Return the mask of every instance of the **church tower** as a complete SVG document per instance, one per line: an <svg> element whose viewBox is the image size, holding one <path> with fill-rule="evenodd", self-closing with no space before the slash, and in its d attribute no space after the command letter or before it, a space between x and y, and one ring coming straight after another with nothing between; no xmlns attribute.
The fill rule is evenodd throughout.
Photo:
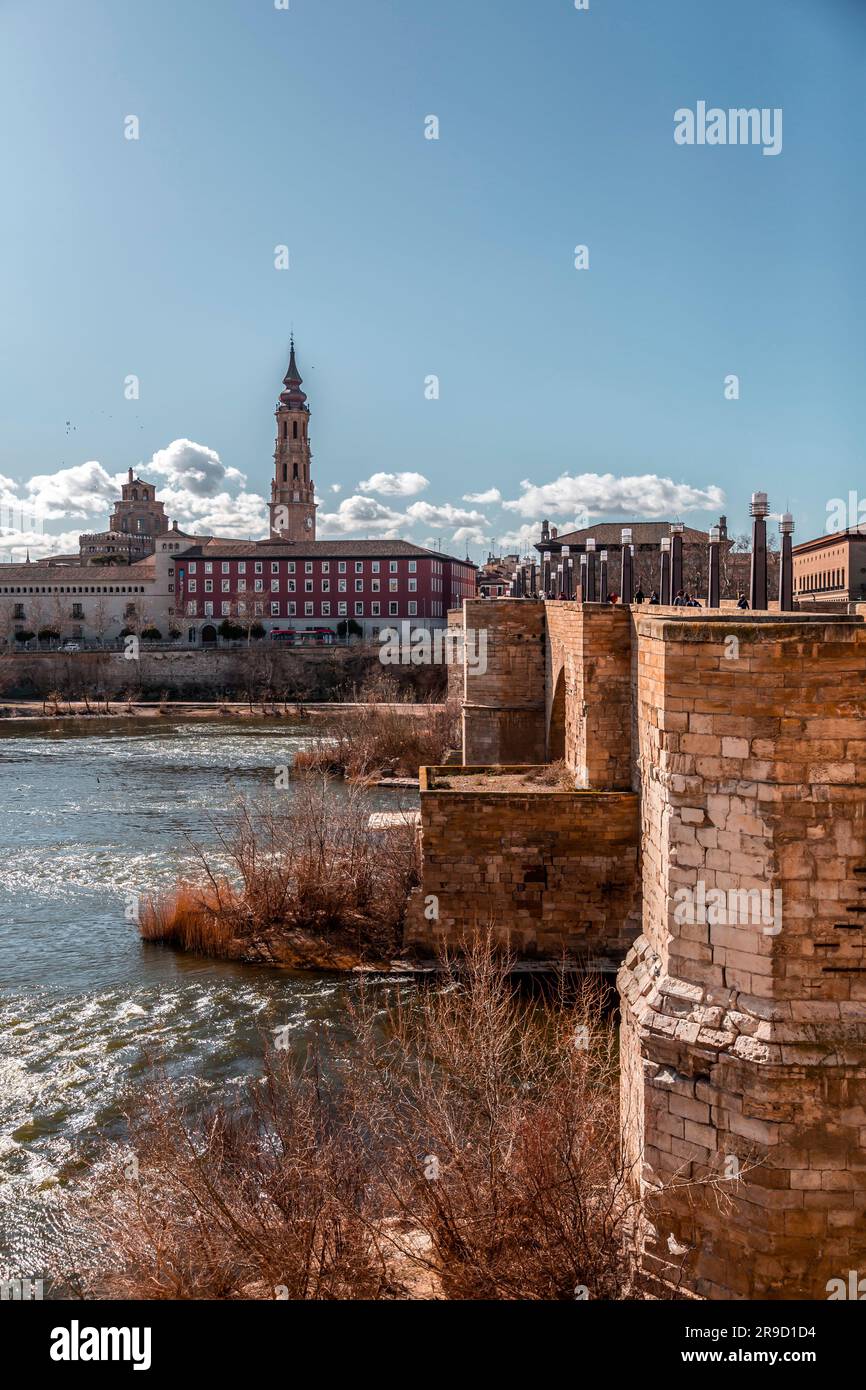
<svg viewBox="0 0 866 1390"><path fill-rule="evenodd" d="M294 343L292 336L288 369L275 413L276 422L275 471L269 508L271 538L293 541L314 540L316 528L316 505L310 473L311 453L308 434L309 408L296 362Z"/></svg>

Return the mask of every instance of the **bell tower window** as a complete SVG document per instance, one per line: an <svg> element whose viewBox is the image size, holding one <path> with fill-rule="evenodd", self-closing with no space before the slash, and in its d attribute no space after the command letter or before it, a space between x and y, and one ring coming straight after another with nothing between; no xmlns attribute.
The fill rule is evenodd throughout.
<svg viewBox="0 0 866 1390"><path fill-rule="evenodd" d="M297 440L298 434L298 426L297 421L293 421L293 438Z"/></svg>

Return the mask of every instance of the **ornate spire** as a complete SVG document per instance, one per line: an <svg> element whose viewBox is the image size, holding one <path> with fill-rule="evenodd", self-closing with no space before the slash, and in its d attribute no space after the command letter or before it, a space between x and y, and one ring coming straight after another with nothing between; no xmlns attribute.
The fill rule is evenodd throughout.
<svg viewBox="0 0 866 1390"><path fill-rule="evenodd" d="M301 389L302 379L298 370L295 355L293 333L290 340L290 357L288 369L283 381L285 389L280 395L280 402L291 409L306 409L306 394Z"/></svg>

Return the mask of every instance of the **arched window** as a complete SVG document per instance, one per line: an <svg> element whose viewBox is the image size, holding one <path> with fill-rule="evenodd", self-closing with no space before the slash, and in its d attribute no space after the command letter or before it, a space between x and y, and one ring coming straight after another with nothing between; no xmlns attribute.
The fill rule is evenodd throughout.
<svg viewBox="0 0 866 1390"><path fill-rule="evenodd" d="M282 422L282 438L285 440L287 437L287 423L284 419Z"/></svg>

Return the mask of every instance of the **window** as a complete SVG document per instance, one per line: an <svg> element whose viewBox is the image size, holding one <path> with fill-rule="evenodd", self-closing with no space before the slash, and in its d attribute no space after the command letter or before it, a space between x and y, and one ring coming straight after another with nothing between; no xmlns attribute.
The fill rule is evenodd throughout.
<svg viewBox="0 0 866 1390"><path fill-rule="evenodd" d="M363 574L363 561L355 561L355 574Z"/></svg>
<svg viewBox="0 0 866 1390"><path fill-rule="evenodd" d="M373 561L371 564L371 569L373 574L378 574L380 570L380 561Z"/></svg>
<svg viewBox="0 0 866 1390"><path fill-rule="evenodd" d="M280 583L279 578L271 578L271 593L279 592Z"/></svg>
<svg viewBox="0 0 866 1390"><path fill-rule="evenodd" d="M314 616L314 604L310 601L305 601L305 616Z"/></svg>
<svg viewBox="0 0 866 1390"><path fill-rule="evenodd" d="M238 592L244 592L246 589L246 582L245 578L239 578L237 582L237 588Z"/></svg>
<svg viewBox="0 0 866 1390"><path fill-rule="evenodd" d="M355 593L363 593L364 585L363 578L355 580Z"/></svg>
<svg viewBox="0 0 866 1390"><path fill-rule="evenodd" d="M417 601L408 601L408 612L409 616L417 616Z"/></svg>
<svg viewBox="0 0 866 1390"><path fill-rule="evenodd" d="M259 575L263 573L263 563L260 561L256 561L254 565L255 574Z"/></svg>
<svg viewBox="0 0 866 1390"><path fill-rule="evenodd" d="M355 616L363 616L364 612L364 606L363 601L355 602Z"/></svg>
<svg viewBox="0 0 866 1390"><path fill-rule="evenodd" d="M305 593L312 593L314 585L312 579L305 579L304 583L304 587Z"/></svg>
<svg viewBox="0 0 866 1390"><path fill-rule="evenodd" d="M371 603L371 612L372 616L376 617L380 616L380 603L376 601Z"/></svg>
<svg viewBox="0 0 866 1390"><path fill-rule="evenodd" d="M190 600L187 602L186 609L187 615L193 616L197 615L197 600Z"/></svg>
<svg viewBox="0 0 866 1390"><path fill-rule="evenodd" d="M197 566L196 567L196 562L189 562L188 569L190 574L195 574Z"/></svg>
<svg viewBox="0 0 866 1390"><path fill-rule="evenodd" d="M221 602L221 615L224 617L228 617L230 613L230 602Z"/></svg>
<svg viewBox="0 0 866 1390"><path fill-rule="evenodd" d="M377 578L373 578L371 581L372 592L377 593L380 591L380 580Z"/></svg>
<svg viewBox="0 0 866 1390"><path fill-rule="evenodd" d="M73 603L71 615L73 619L80 619L84 617L83 607L81 603Z"/></svg>
<svg viewBox="0 0 866 1390"><path fill-rule="evenodd" d="M417 579L409 577L408 582L408 590L411 594L417 591Z"/></svg>
<svg viewBox="0 0 866 1390"><path fill-rule="evenodd" d="M394 578L389 578L389 592L398 592L398 579Z"/></svg>
<svg viewBox="0 0 866 1390"><path fill-rule="evenodd" d="M237 609L238 616L241 618L246 617L247 607L245 602L238 602Z"/></svg>
<svg viewBox="0 0 866 1390"><path fill-rule="evenodd" d="M389 563L389 572L392 574L396 574L398 570L398 562L395 560L391 560Z"/></svg>
<svg viewBox="0 0 866 1390"><path fill-rule="evenodd" d="M346 574L346 561L338 561L338 574Z"/></svg>
<svg viewBox="0 0 866 1390"><path fill-rule="evenodd" d="M272 601L270 605L270 613L272 617L278 617L280 614L280 605L278 601Z"/></svg>
<svg viewBox="0 0 866 1390"><path fill-rule="evenodd" d="M205 579L205 593L213 593L213 579Z"/></svg>
<svg viewBox="0 0 866 1390"><path fill-rule="evenodd" d="M417 562L414 560L410 560L408 563L408 570L410 574L416 573L417 569Z"/></svg>
<svg viewBox="0 0 866 1390"><path fill-rule="evenodd" d="M223 561L221 567L221 572L225 575L230 573L230 566L229 562Z"/></svg>
<svg viewBox="0 0 866 1390"><path fill-rule="evenodd" d="M243 576L246 572L246 564L243 560L238 563L238 574Z"/></svg>
<svg viewBox="0 0 866 1390"><path fill-rule="evenodd" d="M293 601L288 603L288 616L292 616L292 617L296 615L296 603Z"/></svg>
<svg viewBox="0 0 866 1390"><path fill-rule="evenodd" d="M347 604L344 600L338 603L338 616L347 616Z"/></svg>
<svg viewBox="0 0 866 1390"><path fill-rule="evenodd" d="M205 574L209 574L213 572L213 567L212 562L205 562L204 571L205 569Z"/></svg>
<svg viewBox="0 0 866 1390"><path fill-rule="evenodd" d="M276 561L271 561L271 575L279 575L279 563Z"/></svg>
<svg viewBox="0 0 866 1390"><path fill-rule="evenodd" d="M197 588L197 579L190 579L188 583L188 588L190 593L195 593Z"/></svg>
<svg viewBox="0 0 866 1390"><path fill-rule="evenodd" d="M324 601L321 605L321 616L326 617L330 616L330 602Z"/></svg>
<svg viewBox="0 0 866 1390"><path fill-rule="evenodd" d="M225 593L230 592L230 579L222 579L221 584L221 592Z"/></svg>
<svg viewBox="0 0 866 1390"><path fill-rule="evenodd" d="M398 612L398 606L397 602L393 601L389 601L389 616L397 616Z"/></svg>
<svg viewBox="0 0 866 1390"><path fill-rule="evenodd" d="M293 594L296 590L296 581L293 577L287 580L288 584L288 591Z"/></svg>
<svg viewBox="0 0 866 1390"><path fill-rule="evenodd" d="M288 561L288 573L291 575L295 574L296 565L294 561Z"/></svg>
<svg viewBox="0 0 866 1390"><path fill-rule="evenodd" d="M313 574L313 562L308 559L305 563L305 574Z"/></svg>
<svg viewBox="0 0 866 1390"><path fill-rule="evenodd" d="M322 574L329 574L330 570L330 566L328 561L323 561L321 565L321 570Z"/></svg>
<svg viewBox="0 0 866 1390"><path fill-rule="evenodd" d="M255 616L262 616L264 611L263 603L257 600L254 604L254 612Z"/></svg>
<svg viewBox="0 0 866 1390"><path fill-rule="evenodd" d="M263 581L258 578L254 580L254 584L255 592L259 593L263 592Z"/></svg>
<svg viewBox="0 0 866 1390"><path fill-rule="evenodd" d="M204 616L213 616L213 602L205 602L204 607Z"/></svg>
<svg viewBox="0 0 866 1390"><path fill-rule="evenodd" d="M323 578L321 582L321 588L323 593L328 593L330 590L330 582L329 578Z"/></svg>
<svg viewBox="0 0 866 1390"><path fill-rule="evenodd" d="M338 578L338 592L343 593L347 593L347 580L344 578Z"/></svg>

